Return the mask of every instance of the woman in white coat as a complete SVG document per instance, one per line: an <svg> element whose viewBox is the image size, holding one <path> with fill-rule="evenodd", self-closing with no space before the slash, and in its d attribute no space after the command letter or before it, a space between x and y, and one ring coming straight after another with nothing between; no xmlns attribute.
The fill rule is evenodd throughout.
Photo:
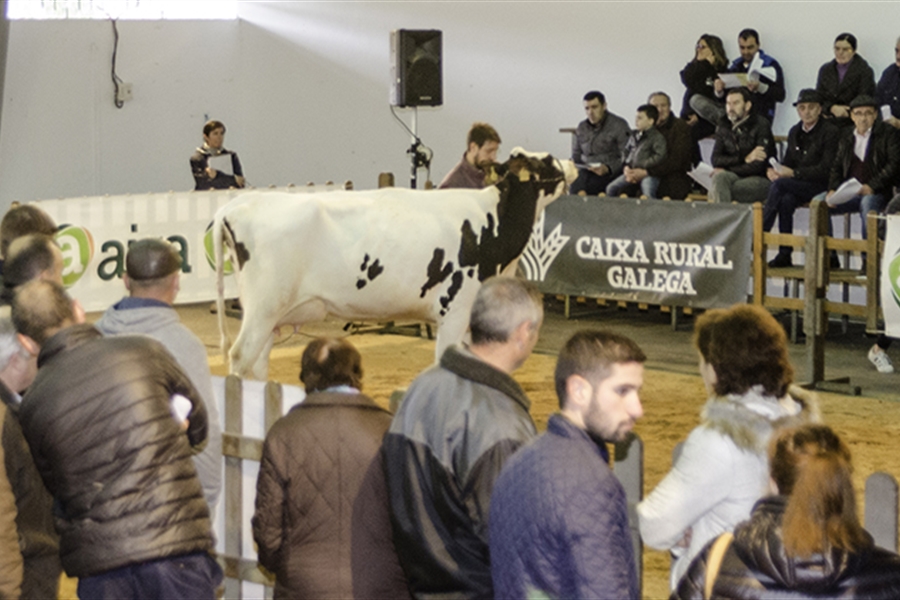
<svg viewBox="0 0 900 600"><path fill-rule="evenodd" d="M648 546L659 549L670 549L677 558L671 574L670 584L673 590L695 555L712 539L748 518L755 501L769 493L767 445L774 429L818 419L814 396L792 386L788 393L793 374L787 351L787 340L783 328L764 308L748 305L737 305L729 309L710 310L697 319L694 340L700 355L700 371L710 396L701 413L701 424L690 433L673 468L648 497L637 506L642 538Z"/></svg>

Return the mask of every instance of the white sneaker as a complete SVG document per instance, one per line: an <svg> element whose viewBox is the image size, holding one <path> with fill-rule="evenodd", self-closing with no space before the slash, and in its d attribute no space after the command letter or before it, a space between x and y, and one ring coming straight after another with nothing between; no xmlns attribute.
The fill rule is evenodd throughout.
<svg viewBox="0 0 900 600"><path fill-rule="evenodd" d="M868 359L876 368L879 373L893 373L894 369L890 357L882 350L874 345L868 352Z"/></svg>

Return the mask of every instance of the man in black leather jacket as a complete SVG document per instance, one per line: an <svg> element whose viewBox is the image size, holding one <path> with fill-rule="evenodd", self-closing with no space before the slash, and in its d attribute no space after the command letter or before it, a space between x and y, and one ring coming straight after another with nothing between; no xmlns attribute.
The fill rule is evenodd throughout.
<svg viewBox="0 0 900 600"><path fill-rule="evenodd" d="M709 196L711 202L729 203L733 200L739 202L752 202L763 201L766 197L770 183L766 176L768 161L774 154L774 141L768 120L752 112L752 104L748 90L744 88L734 88L726 92L726 116L717 124L712 160L714 171Z"/></svg>
<svg viewBox="0 0 900 600"><path fill-rule="evenodd" d="M34 280L15 291L11 314L25 349L38 355L38 374L23 399L20 414L21 426L44 484L53 496L63 569L69 576L78 578L78 597L107 598L212 598L223 573L210 555L212 540L208 508L190 456L204 445L207 433L206 410L199 394L162 345L146 336L103 337L93 326L81 323L70 299L58 283ZM186 397L192 406L186 420L174 413L172 400L177 394Z"/></svg>

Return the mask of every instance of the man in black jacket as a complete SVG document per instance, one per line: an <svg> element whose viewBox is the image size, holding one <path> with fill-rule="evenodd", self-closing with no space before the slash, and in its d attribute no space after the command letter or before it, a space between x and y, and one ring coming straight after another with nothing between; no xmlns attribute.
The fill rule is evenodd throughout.
<svg viewBox="0 0 900 600"><path fill-rule="evenodd" d="M714 171L709 196L711 202L755 202L765 200L770 183L765 176L769 157L774 156L774 143L769 122L763 117L752 113L752 104L748 90L744 87L727 90L726 99L726 116L717 124L712 160Z"/></svg>
<svg viewBox="0 0 900 600"><path fill-rule="evenodd" d="M493 598L488 541L488 511L493 484L507 458L537 434L529 412L530 400L510 374L525 362L536 342L543 317L541 294L532 283L514 278L496 277L484 281L473 304L470 322L472 343L468 346L447 348L438 364L418 376L410 386L383 442L382 452L390 504L394 543L413 598Z"/></svg>
<svg viewBox="0 0 900 600"><path fill-rule="evenodd" d="M843 133L838 146L837 155L830 172L828 192L816 197L828 201L831 214L844 214L858 211L862 219L861 228L862 238L867 236L866 214L871 211L880 212L884 209L900 174L900 140L895 130L877 120L877 103L871 96L861 95L851 100L850 115L855 127ZM844 202L836 204L832 199L840 185L854 177L862 186L856 194ZM829 234L831 225L829 220Z"/></svg>
<svg viewBox="0 0 900 600"><path fill-rule="evenodd" d="M38 357L38 374L22 401L20 423L43 482L53 496L63 567L69 576L79 578L78 595L82 598L212 598L223 573L209 554L212 546L209 512L191 457L193 449L202 449L207 433L206 410L199 394L162 345L146 336L103 337L95 327L82 323L64 289L58 283L36 280L19 287L13 299L11 314L23 346ZM172 400L177 394L187 398L192 406L186 419L174 413Z"/></svg>
<svg viewBox="0 0 900 600"><path fill-rule="evenodd" d="M810 202L813 197L827 189L830 170L837 150L839 131L832 123L821 118L822 108L820 95L814 89L803 89L794 104L801 120L789 130L786 154L781 164L767 169L768 179L772 182L763 212L763 229L767 232L771 230L777 217L779 224L779 232L789 234L793 232L793 214L797 208ZM775 258L769 264L770 268L792 266L792 247L781 246Z"/></svg>

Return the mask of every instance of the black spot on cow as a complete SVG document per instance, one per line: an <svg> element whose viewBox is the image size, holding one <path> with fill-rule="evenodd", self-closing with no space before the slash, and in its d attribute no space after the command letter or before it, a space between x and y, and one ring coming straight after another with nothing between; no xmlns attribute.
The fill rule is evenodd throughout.
<svg viewBox="0 0 900 600"><path fill-rule="evenodd" d="M447 291L447 295L441 297L440 301L442 308L440 312L441 316L445 315L449 309L452 302L461 288L464 278L462 271L461 270L453 273L451 280L451 284Z"/></svg>
<svg viewBox="0 0 900 600"><path fill-rule="evenodd" d="M474 269L469 269L467 272L467 276L470 278L472 278L473 277L475 273Z"/></svg>
<svg viewBox="0 0 900 600"><path fill-rule="evenodd" d="M372 281L377 277L384 271L384 267L380 264L379 259L376 259L371 266L368 267L367 275L369 280Z"/></svg>
<svg viewBox="0 0 900 600"><path fill-rule="evenodd" d="M453 263L449 262L445 265L443 265L445 253L444 249L435 247L432 259L429 263L427 269L427 278L426 282L421 289L420 298L423 298L428 291L441 283L449 277L453 271Z"/></svg>
<svg viewBox="0 0 900 600"><path fill-rule="evenodd" d="M250 254L244 243L237 241L235 237L234 232L227 220L223 219L223 224L227 229L230 237L234 242L234 252L238 262L239 269L242 269L245 263L249 261L250 257Z"/></svg>
<svg viewBox="0 0 900 600"><path fill-rule="evenodd" d="M470 221L466 218L461 228L461 239L460 248L458 254L458 259L460 267L466 267L478 265L478 258L479 248L478 239L471 225Z"/></svg>
<svg viewBox="0 0 900 600"><path fill-rule="evenodd" d="M365 272L365 277L359 277L356 283L357 289L361 289L366 286L368 282L373 280L380 275L384 271L384 267L380 263L380 259L376 259L371 265L369 264L370 258L369 254L365 254L363 262L360 267L360 271Z"/></svg>

